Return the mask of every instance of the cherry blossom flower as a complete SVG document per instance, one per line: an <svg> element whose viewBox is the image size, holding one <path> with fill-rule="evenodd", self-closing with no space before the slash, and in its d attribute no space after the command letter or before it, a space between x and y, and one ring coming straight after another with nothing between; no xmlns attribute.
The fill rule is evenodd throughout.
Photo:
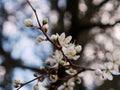
<svg viewBox="0 0 120 90"><path fill-rule="evenodd" d="M60 64L65 62L61 59L63 59L63 56L61 52L62 51L56 50L53 54L51 58L50 57L46 60L47 64L49 61L49 64L53 67L58 67L59 63Z"/></svg>
<svg viewBox="0 0 120 90"><path fill-rule="evenodd" d="M57 34L59 42L61 45L61 46L65 46L69 44L72 38L72 36L67 36L66 38L65 33L63 33L60 35Z"/></svg>
<svg viewBox="0 0 120 90"><path fill-rule="evenodd" d="M102 64L104 65L100 65L100 68L102 69L98 69L96 72L96 74L97 74L103 78L104 79L113 80L113 75L119 75L120 74L118 68L113 68L113 63L111 62L107 62L107 63Z"/></svg>
<svg viewBox="0 0 120 90"><path fill-rule="evenodd" d="M67 36L66 38L65 33L62 33L60 36L58 33L55 35L51 35L51 40L54 41L58 39L59 42L61 46L65 46L64 47L68 45L70 42L72 38L72 36Z"/></svg>
<svg viewBox="0 0 120 90"><path fill-rule="evenodd" d="M67 47L63 47L62 49L64 53L68 58L69 59L77 60L80 56L81 55L77 55L76 56L77 52L75 49L75 45L73 44L72 44Z"/></svg>

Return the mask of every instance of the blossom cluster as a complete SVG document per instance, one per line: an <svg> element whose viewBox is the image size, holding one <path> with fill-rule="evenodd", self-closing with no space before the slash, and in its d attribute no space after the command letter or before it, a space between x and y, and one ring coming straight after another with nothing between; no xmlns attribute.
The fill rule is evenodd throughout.
<svg viewBox="0 0 120 90"><path fill-rule="evenodd" d="M52 57L47 59L46 62L47 63L51 65L53 67L58 67L60 65L69 65L69 62L65 60L64 61L64 56L68 57L66 58L72 60L76 60L81 56L76 54L79 54L81 50L81 45L74 46L76 45L74 43L70 43L70 42L72 38L72 36L70 36L66 37L65 34L65 33L60 34L62 35L55 34L57 35L52 35L51 38L51 40L57 44L58 45L62 47L61 50L55 50L55 53L54 51ZM63 52L64 53L61 52L62 50Z"/></svg>
<svg viewBox="0 0 120 90"><path fill-rule="evenodd" d="M101 65L100 63L99 67L100 68L96 70L96 75L100 76L103 80L104 79L113 80L113 75L120 75L119 66L120 68L120 51L118 50L114 50L112 53L108 52L110 53L106 53L106 55L107 61L106 61Z"/></svg>

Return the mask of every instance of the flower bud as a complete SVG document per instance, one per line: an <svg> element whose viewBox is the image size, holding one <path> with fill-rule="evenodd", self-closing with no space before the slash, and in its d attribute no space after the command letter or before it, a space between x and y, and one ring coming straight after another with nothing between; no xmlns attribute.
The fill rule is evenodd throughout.
<svg viewBox="0 0 120 90"><path fill-rule="evenodd" d="M102 75L102 71L100 69L96 69L95 72L95 73L97 76L101 76Z"/></svg>
<svg viewBox="0 0 120 90"><path fill-rule="evenodd" d="M80 52L82 48L81 45L79 45L75 47L76 52L79 53Z"/></svg>
<svg viewBox="0 0 120 90"><path fill-rule="evenodd" d="M52 35L51 38L52 41L56 41L57 39L57 35Z"/></svg>
<svg viewBox="0 0 120 90"><path fill-rule="evenodd" d="M45 62L46 65L50 65L50 59L48 58Z"/></svg>
<svg viewBox="0 0 120 90"><path fill-rule="evenodd" d="M81 82L81 78L80 77L76 77L75 80L77 83L78 84L82 83Z"/></svg>
<svg viewBox="0 0 120 90"><path fill-rule="evenodd" d="M51 75L50 77L50 81L54 83L55 82L58 80L58 76L56 75Z"/></svg>
<svg viewBox="0 0 120 90"><path fill-rule="evenodd" d="M45 77L41 77L38 79L39 82L43 82L44 78Z"/></svg>
<svg viewBox="0 0 120 90"><path fill-rule="evenodd" d="M70 73L74 73L75 72L74 69L70 68L72 69L69 69Z"/></svg>
<svg viewBox="0 0 120 90"><path fill-rule="evenodd" d="M66 62L62 60L59 62L60 65L64 65L65 63Z"/></svg>
<svg viewBox="0 0 120 90"><path fill-rule="evenodd" d="M24 24L28 27L32 27L33 25L33 23L31 19L26 19L24 22Z"/></svg>
<svg viewBox="0 0 120 90"><path fill-rule="evenodd" d="M75 83L73 82L71 82L69 83L70 87L74 87L75 85Z"/></svg>
<svg viewBox="0 0 120 90"><path fill-rule="evenodd" d="M20 84L20 80L14 80L14 84L16 85Z"/></svg>
<svg viewBox="0 0 120 90"><path fill-rule="evenodd" d="M45 40L42 36L38 36L37 39L38 42L41 42Z"/></svg>
<svg viewBox="0 0 120 90"><path fill-rule="evenodd" d="M46 83L43 85L45 88L49 88L50 86L50 85Z"/></svg>
<svg viewBox="0 0 120 90"><path fill-rule="evenodd" d="M37 73L35 71L33 75L35 76L33 77L37 77Z"/></svg>
<svg viewBox="0 0 120 90"><path fill-rule="evenodd" d="M43 22L43 26L44 25L48 23L48 18L44 18L42 24Z"/></svg>
<svg viewBox="0 0 120 90"><path fill-rule="evenodd" d="M42 71L46 69L45 68L44 66L40 66L40 70Z"/></svg>
<svg viewBox="0 0 120 90"><path fill-rule="evenodd" d="M39 86L36 84L33 89L34 90L39 90Z"/></svg>
<svg viewBox="0 0 120 90"><path fill-rule="evenodd" d="M47 25L43 25L42 28L43 31L46 32L48 31L48 26Z"/></svg>

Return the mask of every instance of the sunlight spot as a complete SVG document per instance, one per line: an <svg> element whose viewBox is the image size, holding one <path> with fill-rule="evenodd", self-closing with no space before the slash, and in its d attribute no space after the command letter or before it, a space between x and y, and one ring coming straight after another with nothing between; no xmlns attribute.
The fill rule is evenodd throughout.
<svg viewBox="0 0 120 90"><path fill-rule="evenodd" d="M104 42L105 39L104 36L105 35L99 34L95 36L95 40L98 44L102 44L100 43Z"/></svg>
<svg viewBox="0 0 120 90"><path fill-rule="evenodd" d="M53 11L50 12L50 21L52 24L56 24L58 21L59 16L58 12L53 10Z"/></svg>
<svg viewBox="0 0 120 90"><path fill-rule="evenodd" d="M109 2L105 4L103 8L104 8L104 10L110 11L114 9L113 3L111 2Z"/></svg>
<svg viewBox="0 0 120 90"><path fill-rule="evenodd" d="M5 75L6 71L5 67L4 66L0 66L0 77Z"/></svg>
<svg viewBox="0 0 120 90"><path fill-rule="evenodd" d="M66 0L58 0L58 7L63 10L66 8Z"/></svg>
<svg viewBox="0 0 120 90"><path fill-rule="evenodd" d="M70 13L69 12L65 12L64 19L64 25L67 30L70 28L71 24L71 19L72 17Z"/></svg>
<svg viewBox="0 0 120 90"><path fill-rule="evenodd" d="M6 21L5 23L4 21L3 28L3 32L2 32L5 37L12 37L16 34L17 30L17 29L16 25L12 22L10 21Z"/></svg>
<svg viewBox="0 0 120 90"><path fill-rule="evenodd" d="M89 90L93 89L94 85L94 79L92 73L89 71L85 72L85 73L83 77L85 87L86 85L87 90Z"/></svg>
<svg viewBox="0 0 120 90"><path fill-rule="evenodd" d="M94 52L95 54L94 47L90 44L88 44L85 49L84 51L84 55L85 55L87 61L90 61L94 59L95 57Z"/></svg>
<svg viewBox="0 0 120 90"><path fill-rule="evenodd" d="M93 0L93 4L95 5L99 5L103 0Z"/></svg>
<svg viewBox="0 0 120 90"><path fill-rule="evenodd" d="M13 11L14 7L15 6L11 3L13 2L6 2L4 6L7 11L8 12L9 12Z"/></svg>
<svg viewBox="0 0 120 90"><path fill-rule="evenodd" d="M79 10L82 12L86 12L87 11L87 7L85 3L79 3Z"/></svg>
<svg viewBox="0 0 120 90"><path fill-rule="evenodd" d="M104 12L101 17L101 23L106 24L108 24L109 23L110 15L108 12Z"/></svg>
<svg viewBox="0 0 120 90"><path fill-rule="evenodd" d="M114 33L113 31L113 37L118 40L120 41L120 24L118 24L114 26L113 29Z"/></svg>

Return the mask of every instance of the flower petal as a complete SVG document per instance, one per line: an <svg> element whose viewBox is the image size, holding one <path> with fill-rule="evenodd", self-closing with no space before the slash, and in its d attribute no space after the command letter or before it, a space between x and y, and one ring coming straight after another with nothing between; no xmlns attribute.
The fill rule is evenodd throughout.
<svg viewBox="0 0 120 90"><path fill-rule="evenodd" d="M65 39L65 33L63 33L59 36L59 40L62 41Z"/></svg>
<svg viewBox="0 0 120 90"><path fill-rule="evenodd" d="M113 80L113 76L110 74L108 74L108 78L107 76L108 80Z"/></svg>
<svg viewBox="0 0 120 90"><path fill-rule="evenodd" d="M73 36L67 36L69 37L65 38L65 43L69 43L71 41L72 37Z"/></svg>

